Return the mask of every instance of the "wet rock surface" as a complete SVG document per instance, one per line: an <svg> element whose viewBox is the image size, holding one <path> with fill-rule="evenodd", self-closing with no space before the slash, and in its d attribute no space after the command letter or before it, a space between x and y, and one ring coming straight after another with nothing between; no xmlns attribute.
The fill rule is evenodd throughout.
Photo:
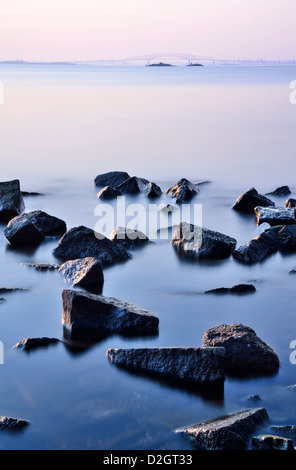
<svg viewBox="0 0 296 470"><path fill-rule="evenodd" d="M233 251L233 257L238 261L244 264L254 264L258 262L262 262L269 256L278 251L279 247L279 240L276 232L269 230L263 232L254 238L249 242L245 245L240 247Z"/></svg>
<svg viewBox="0 0 296 470"><path fill-rule="evenodd" d="M127 172L119 171L114 171L98 175L94 180L94 184L97 186L103 186L101 187L110 186L114 188L122 183L129 178L130 178L129 174Z"/></svg>
<svg viewBox="0 0 296 470"><path fill-rule="evenodd" d="M280 362L276 352L270 346L257 336L254 330L241 324L221 324L206 330L203 336L203 347L224 347L226 351L225 360L225 371L231 375L246 376L271 375L277 373L279 368Z"/></svg>
<svg viewBox="0 0 296 470"><path fill-rule="evenodd" d="M107 266L130 259L131 255L121 246L101 235L101 238L97 238L94 231L84 226L80 226L71 229L60 239L58 247L54 249L53 254L55 257L64 261L72 260L81 258L90 257L98 258L102 262L103 266Z"/></svg>
<svg viewBox="0 0 296 470"><path fill-rule="evenodd" d="M188 202L189 201L195 196L199 193L199 189L195 185L185 178L180 179L175 185L167 190L166 193L176 199L176 203Z"/></svg>
<svg viewBox="0 0 296 470"><path fill-rule="evenodd" d="M199 450L242 450L247 448L251 437L254 431L264 425L268 420L268 415L265 408L253 408L224 416L181 429L177 429L175 432L179 433L190 440Z"/></svg>
<svg viewBox="0 0 296 470"><path fill-rule="evenodd" d="M161 376L168 379L201 385L221 385L224 380L224 360L225 350L222 348L179 348L149 348L127 349L108 349L107 354L108 358L111 363L131 371L138 372L143 372L152 376Z"/></svg>
<svg viewBox="0 0 296 470"><path fill-rule="evenodd" d="M18 432L23 430L30 424L29 421L22 419L14 418L12 417L0 416L0 431Z"/></svg>
<svg viewBox="0 0 296 470"><path fill-rule="evenodd" d="M72 260L68 261L62 264L59 268L59 272L65 279L71 283L72 287L76 286L84 288L89 291L93 293L101 293L103 288L104 280L103 269L101 261L99 259L91 257L81 258L83 259Z"/></svg>
<svg viewBox="0 0 296 470"><path fill-rule="evenodd" d="M59 343L60 341L55 338L42 337L38 338L26 338L22 340L13 346L13 349L23 350L27 352L29 352L36 349L47 347L50 345Z"/></svg>
<svg viewBox="0 0 296 470"><path fill-rule="evenodd" d="M102 338L111 334L120 334L129 336L140 335L149 335L158 333L159 319L147 310L138 307L128 302L114 298L90 294L80 291L64 290L62 294L63 304L63 327L70 333L73 338Z"/></svg>
<svg viewBox="0 0 296 470"><path fill-rule="evenodd" d="M295 215L295 208L267 207L261 207L259 206L254 209L256 216L258 225L266 222L272 226L285 225L291 225L296 224Z"/></svg>
<svg viewBox="0 0 296 470"><path fill-rule="evenodd" d="M233 206L233 209L243 212L249 213L253 213L255 207L260 206L262 207L275 206L274 202L270 200L270 199L263 195L259 194L255 188L251 188L240 195Z"/></svg>
<svg viewBox="0 0 296 470"><path fill-rule="evenodd" d="M293 441L290 439L282 437L267 434L265 435L254 436L252 439L252 446L257 450L279 450L294 451Z"/></svg>
<svg viewBox="0 0 296 470"><path fill-rule="evenodd" d="M206 259L208 258L217 259L229 257L235 248L236 244L236 240L224 234L207 229L199 227L183 222L176 227L171 240L172 244L180 256L195 259Z"/></svg>
<svg viewBox="0 0 296 470"><path fill-rule="evenodd" d="M13 181L0 182L0 220L8 221L14 217L20 214L24 211L25 207L24 201L20 189L20 184L19 180L11 180Z"/></svg>
<svg viewBox="0 0 296 470"><path fill-rule="evenodd" d="M135 176L133 176L124 181L124 182L116 187L116 189L125 194L137 194L141 192L144 192L146 188L149 183L149 181L143 178L139 178Z"/></svg>
<svg viewBox="0 0 296 470"><path fill-rule="evenodd" d="M149 243L149 238L142 232L138 230L135 230L123 227L116 227L109 237L111 240L127 249L143 246Z"/></svg>
<svg viewBox="0 0 296 470"><path fill-rule="evenodd" d="M146 187L145 192L147 197L150 198L157 198L161 196L162 195L162 191L160 187L156 184L152 182L150 182Z"/></svg>
<svg viewBox="0 0 296 470"><path fill-rule="evenodd" d="M291 226L286 226L282 228L278 231L279 246L280 250L284 251L285 252L295 252L296 250L296 225L289 225Z"/></svg>
<svg viewBox="0 0 296 470"><path fill-rule="evenodd" d="M98 192L97 197L97 198L107 200L109 200L117 198L117 197L122 195L121 191L110 186L105 186Z"/></svg>

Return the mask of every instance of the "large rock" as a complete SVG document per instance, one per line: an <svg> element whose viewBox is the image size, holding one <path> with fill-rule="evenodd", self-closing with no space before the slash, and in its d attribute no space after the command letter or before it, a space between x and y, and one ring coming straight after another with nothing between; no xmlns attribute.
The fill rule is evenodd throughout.
<svg viewBox="0 0 296 470"><path fill-rule="evenodd" d="M279 187L274 190L274 191L267 193L269 195L281 196L285 196L291 194L291 192L290 188L286 185Z"/></svg>
<svg viewBox="0 0 296 470"><path fill-rule="evenodd" d="M265 435L254 436L252 439L252 446L257 450L262 450L260 451L269 450L279 450L294 451L294 447L293 442L291 439L286 438L272 435L264 434Z"/></svg>
<svg viewBox="0 0 296 470"><path fill-rule="evenodd" d="M259 262L263 262L267 257L276 252L279 248L279 240L276 232L269 230L265 231L254 238L245 245L240 247L233 251L233 257L238 261L244 264L248 264L250 265Z"/></svg>
<svg viewBox="0 0 296 470"><path fill-rule="evenodd" d="M151 375L160 376L177 381L182 381L199 385L211 385L224 383L224 358L225 350L222 348L200 348L196 347L190 348L173 348L152 348L130 349L108 349L107 355L111 363L135 372L143 372Z"/></svg>
<svg viewBox="0 0 296 470"><path fill-rule="evenodd" d="M203 347L224 347L226 351L225 362L225 371L230 374L252 376L273 374L278 371L280 363L278 356L272 348L256 335L255 331L249 327L239 324L222 324L211 328L206 331L203 336Z"/></svg>
<svg viewBox="0 0 296 470"><path fill-rule="evenodd" d="M110 172L98 175L94 180L95 185L104 187L106 186L110 186L114 188L122 183L127 179L130 177L128 173L121 171L112 171L114 172Z"/></svg>
<svg viewBox="0 0 296 470"><path fill-rule="evenodd" d="M13 181L0 182L0 219L7 221L20 214L24 211L25 207L24 201L20 189L20 184L19 180L11 180Z"/></svg>
<svg viewBox="0 0 296 470"><path fill-rule="evenodd" d="M22 419L14 418L12 417L0 416L0 431L4 431L17 432L21 431L29 425L29 421Z"/></svg>
<svg viewBox="0 0 296 470"><path fill-rule="evenodd" d="M149 183L149 181L143 178L139 178L135 176L133 176L124 181L124 182L116 187L116 189L120 191L121 193L130 194L136 194L145 191L146 188Z"/></svg>
<svg viewBox="0 0 296 470"><path fill-rule="evenodd" d="M156 334L158 331L159 319L148 311L137 307L130 303L114 298L90 294L80 291L64 290L62 294L63 302L63 326L72 338L84 338L89 339L102 338L111 334L133 335L145 335Z"/></svg>
<svg viewBox="0 0 296 470"><path fill-rule="evenodd" d="M268 207L264 208L259 206L254 209L256 216L258 225L266 222L272 226L285 225L291 225L296 224L295 215L295 208Z"/></svg>
<svg viewBox="0 0 296 470"><path fill-rule="evenodd" d="M60 239L58 247L54 249L53 254L59 259L65 261L88 257L93 257L97 258L102 262L103 266L111 265L118 262L124 261L132 257L122 246L115 243L102 235L100 235L98 239L94 231L84 226L80 226L71 229Z"/></svg>
<svg viewBox="0 0 296 470"><path fill-rule="evenodd" d="M50 215L42 211L38 210L20 215L11 219L4 231L5 236L12 246L21 246L38 244L48 237L55 237L60 236L66 232L66 223L62 220L56 217Z"/></svg>
<svg viewBox="0 0 296 470"><path fill-rule="evenodd" d="M200 450L243 450L248 447L250 438L255 430L267 423L268 419L267 411L263 408L253 408L224 416L181 429L175 431L187 438Z"/></svg>
<svg viewBox="0 0 296 470"><path fill-rule="evenodd" d="M142 232L138 230L135 230L123 227L116 227L111 233L109 237L110 239L119 244L127 249L133 248L145 245L149 242L149 238Z"/></svg>
<svg viewBox="0 0 296 470"><path fill-rule="evenodd" d="M146 186L145 191L147 197L153 199L151 198L156 198L161 196L162 195L162 191L160 187L154 183L152 182L151 182Z"/></svg>
<svg viewBox="0 0 296 470"><path fill-rule="evenodd" d="M59 267L59 273L64 276L67 281L71 282L72 287L76 286L84 288L89 291L95 293L101 293L103 288L104 278L102 264L100 260L96 258L90 257L80 259L67 261Z"/></svg>
<svg viewBox="0 0 296 470"><path fill-rule="evenodd" d="M289 226L285 226L278 231L278 237L279 241L280 249L281 250L285 252L295 252L296 250L296 225L291 225Z"/></svg>
<svg viewBox="0 0 296 470"><path fill-rule="evenodd" d="M264 207L271 206L275 206L274 202L269 199L263 195L259 194L255 188L251 188L240 195L233 206L233 209L240 211L249 213L253 213L255 207L260 206Z"/></svg>
<svg viewBox="0 0 296 470"><path fill-rule="evenodd" d="M97 198L107 200L113 199L118 197L119 196L123 195L122 194L119 190L114 188L110 186L105 186L98 192L97 197Z"/></svg>
<svg viewBox="0 0 296 470"><path fill-rule="evenodd" d="M55 338L42 337L38 338L26 338L22 340L13 346L13 349L17 349L27 351L25 352L29 352L32 350L40 348L47 347L50 345L59 343L60 341Z"/></svg>
<svg viewBox="0 0 296 470"><path fill-rule="evenodd" d="M180 179L175 185L167 190L166 193L172 196L176 201L176 203L188 202L189 201L196 195L199 193L199 190L195 185L185 178Z"/></svg>
<svg viewBox="0 0 296 470"><path fill-rule="evenodd" d="M183 222L176 227L171 240L172 244L180 256L195 259L200 259L200 260L208 258L216 259L225 258L231 255L236 245L236 240L226 235L204 228L199 227Z"/></svg>

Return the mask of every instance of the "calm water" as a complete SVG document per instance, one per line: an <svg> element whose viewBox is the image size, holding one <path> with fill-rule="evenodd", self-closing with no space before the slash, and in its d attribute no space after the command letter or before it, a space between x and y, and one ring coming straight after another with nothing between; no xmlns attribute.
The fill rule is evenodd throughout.
<svg viewBox="0 0 296 470"><path fill-rule="evenodd" d="M104 295L125 299L151 311L161 319L158 337L129 339L113 336L83 351L73 350L62 343L27 354L10 348L24 337L53 336L63 340L61 291L66 285L56 272L40 273L22 266L23 261L55 262L52 252L57 240L47 241L34 251L10 250L2 231L0 237L0 287L25 287L30 291L6 295L7 302L0 305L0 338L5 348L5 364L0 366L1 415L30 419L32 425L21 435L1 434L0 449L191 449L189 443L173 433L174 429L251 406L247 396L259 394L274 424L296 424L296 394L285 388L296 382L296 366L289 363L289 343L296 338L296 318L295 277L288 274L296 265L296 255L284 256L276 254L262 264L251 267L242 266L231 258L215 263L190 263L179 260L168 241L159 241L133 253L133 260L105 270ZM258 233L254 216L242 216L230 209L239 193L253 186L263 193L287 183L296 197L295 164L295 129L296 107L289 103L289 83L296 78L296 68L110 68L1 66L0 77L4 84L4 104L0 106L1 181L19 177L23 190L46 193L41 197L25 197L26 211L41 209L64 219L69 228L82 224L93 228L95 224L94 210L98 202L92 178L105 171L120 169L156 182L165 190L183 176L194 181L207 180L195 201L203 205L203 225L236 238L240 246ZM280 372L274 377L246 380L226 378L223 397L212 397L124 372L109 364L106 358L106 349L113 347L168 346L202 346L202 336L206 329L217 324L240 322L255 329L256 333L276 350L281 360ZM248 296L203 296L203 290L252 281L257 287L257 294ZM141 195L130 200L147 204L147 200ZM281 206L286 198L273 198ZM158 202L170 202L169 197L163 196Z"/></svg>

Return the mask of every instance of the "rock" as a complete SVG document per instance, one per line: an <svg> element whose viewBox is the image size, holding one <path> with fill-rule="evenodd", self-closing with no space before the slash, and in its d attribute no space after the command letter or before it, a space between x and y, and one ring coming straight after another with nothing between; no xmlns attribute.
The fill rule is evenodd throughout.
<svg viewBox="0 0 296 470"><path fill-rule="evenodd" d="M262 207L273 206L275 205L273 201L262 195L258 193L255 188L251 188L240 195L233 206L233 209L240 211L249 213L253 213L255 207L260 206Z"/></svg>
<svg viewBox="0 0 296 470"><path fill-rule="evenodd" d="M269 223L271 226L286 225L296 224L295 215L295 208L265 207L255 207L254 211L256 215L258 225L259 225L265 222Z"/></svg>
<svg viewBox="0 0 296 470"><path fill-rule="evenodd" d="M35 192L21 191L22 196L27 197L27 196L30 197L44 196L44 194L43 193Z"/></svg>
<svg viewBox="0 0 296 470"><path fill-rule="evenodd" d="M252 438L252 445L255 449L260 450L285 450L289 451L293 450L294 451L293 441L290 439L272 435L260 435Z"/></svg>
<svg viewBox="0 0 296 470"><path fill-rule="evenodd" d="M265 375L273 374L278 371L280 363L278 356L272 348L256 335L255 331L249 327L239 324L222 324L211 328L206 331L203 336L203 347L224 347L226 351L225 362L225 371L230 374L235 375L241 375L256 376L260 374Z"/></svg>
<svg viewBox="0 0 296 470"><path fill-rule="evenodd" d="M156 198L161 196L162 195L162 191L160 187L154 183L153 182L149 182L145 190L146 196L149 198Z"/></svg>
<svg viewBox="0 0 296 470"><path fill-rule="evenodd" d="M10 417L5 417L1 416L0 419L0 430L7 431L12 431L14 432L21 431L30 424L29 421L23 419L19 419Z"/></svg>
<svg viewBox="0 0 296 470"><path fill-rule="evenodd" d="M175 185L167 190L166 193L170 195L174 198L176 199L176 203L180 203L190 201L193 197L199 193L199 190L195 185L185 178L180 179Z"/></svg>
<svg viewBox="0 0 296 470"><path fill-rule="evenodd" d="M132 258L131 255L121 246L115 243L102 235L96 233L92 230L83 226L79 226L71 229L60 239L58 247L54 249L53 253L55 257L64 261L65 261L88 257L94 257L99 259L102 263L104 267L110 265Z"/></svg>
<svg viewBox="0 0 296 470"><path fill-rule="evenodd" d="M110 362L126 369L137 372L143 372L151 375L160 376L177 381L182 381L199 385L218 385L224 382L224 360L225 350L222 348L200 348L196 347L190 348L182 348L175 347L171 348L115 349L107 350L107 355Z"/></svg>
<svg viewBox="0 0 296 470"><path fill-rule="evenodd" d="M59 273L64 276L67 281L71 282L72 287L76 286L84 288L89 291L95 293L101 293L103 288L104 279L102 263L98 258L88 257L80 259L72 260L66 262L59 267Z"/></svg>
<svg viewBox="0 0 296 470"><path fill-rule="evenodd" d="M20 184L19 180L11 180L13 181L0 182L0 220L8 221L14 217L20 214L24 211L25 207L24 201L20 189Z"/></svg>
<svg viewBox="0 0 296 470"><path fill-rule="evenodd" d="M291 198L289 199L285 202L285 207L290 208L296 207L296 199Z"/></svg>
<svg viewBox="0 0 296 470"><path fill-rule="evenodd" d="M110 186L114 188L122 183L130 177L128 173L120 171L112 171L114 172L110 172L98 175L94 180L94 184L97 186L103 186L101 187Z"/></svg>
<svg viewBox="0 0 296 470"><path fill-rule="evenodd" d="M4 231L5 236L12 246L16 246L37 245L43 241L47 237L53 237L60 236L66 232L66 225L64 221L58 218L41 211L35 211L23 214L12 219L8 224Z"/></svg>
<svg viewBox="0 0 296 470"><path fill-rule="evenodd" d="M296 250L296 226L292 225L288 226L285 226L278 231L279 247L281 251L286 252L295 252Z"/></svg>
<svg viewBox="0 0 296 470"><path fill-rule="evenodd" d="M59 269L60 265L59 264L41 263L21 263L21 265L31 268L35 269L38 271L43 271L54 270Z"/></svg>
<svg viewBox="0 0 296 470"><path fill-rule="evenodd" d="M258 235L245 245L240 247L233 251L233 258L242 263L250 265L259 262L263 262L267 257L276 252L279 248L279 242L277 234L273 231L269 230L271 231L266 231Z"/></svg>
<svg viewBox="0 0 296 470"><path fill-rule="evenodd" d="M252 293L256 292L256 287L250 284L239 284L230 288L226 288L222 287L223 288L218 288L206 291L205 292L206 294L210 293L217 294L243 294Z"/></svg>
<svg viewBox="0 0 296 470"><path fill-rule="evenodd" d="M62 294L63 302L63 325L73 338L102 338L111 334L133 335L143 335L156 334L158 331L159 319L148 311L137 307L130 303L114 298L90 294L80 291L64 290Z"/></svg>
<svg viewBox="0 0 296 470"><path fill-rule="evenodd" d="M35 349L43 347L46 347L52 344L55 344L61 341L55 338L41 337L39 338L26 338L22 340L13 346L13 349L17 349L24 350L28 352Z"/></svg>
<svg viewBox="0 0 296 470"><path fill-rule="evenodd" d="M0 294L8 294L18 292L24 292L29 291L29 289L16 287L10 288L2 287L4 288L0 288Z"/></svg>
<svg viewBox="0 0 296 470"><path fill-rule="evenodd" d="M174 431L179 433L190 440L199 450L242 450L248 447L248 441L254 431L259 427L265 424L268 420L268 415L265 408L253 408L217 418Z"/></svg>
<svg viewBox="0 0 296 470"><path fill-rule="evenodd" d="M6 302L6 299L2 298L0 298L0 303Z"/></svg>
<svg viewBox="0 0 296 470"><path fill-rule="evenodd" d="M210 258L216 259L225 258L231 255L236 245L236 240L218 232L199 227L183 222L176 227L171 240L172 244L180 256L200 260Z"/></svg>
<svg viewBox="0 0 296 470"><path fill-rule="evenodd" d="M129 249L145 245L149 243L149 239L144 233L140 231L122 227L116 227L114 231L110 234L109 238L116 243L122 246L127 249Z"/></svg>
<svg viewBox="0 0 296 470"><path fill-rule="evenodd" d="M257 394L255 395L253 395L247 398L249 399L247 400L255 402L260 401L262 400L260 396Z"/></svg>
<svg viewBox="0 0 296 470"><path fill-rule="evenodd" d="M296 436L296 425L273 425L269 427L272 431L276 431L278 433L283 434L287 436L292 436L290 437L295 438Z"/></svg>
<svg viewBox="0 0 296 470"><path fill-rule="evenodd" d="M123 193L130 194L136 194L141 192L144 191L149 183L149 181L145 179L133 176L124 181L124 182L115 188Z"/></svg>
<svg viewBox="0 0 296 470"><path fill-rule="evenodd" d="M278 188L271 192L267 193L267 195L284 196L291 194L291 191L289 187L285 185L285 186L278 187Z"/></svg>
<svg viewBox="0 0 296 470"><path fill-rule="evenodd" d="M110 186L106 186L100 190L97 195L97 198L109 200L112 199L117 198L117 197L122 195L121 191Z"/></svg>

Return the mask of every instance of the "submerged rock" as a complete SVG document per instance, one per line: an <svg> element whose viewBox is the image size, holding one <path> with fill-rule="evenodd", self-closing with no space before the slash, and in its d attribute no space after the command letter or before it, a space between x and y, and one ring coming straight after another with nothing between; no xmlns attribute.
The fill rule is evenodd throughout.
<svg viewBox="0 0 296 470"><path fill-rule="evenodd" d="M273 191L266 194L270 195L281 196L285 196L291 194L291 192L290 188L286 185L279 187Z"/></svg>
<svg viewBox="0 0 296 470"><path fill-rule="evenodd" d="M236 245L236 240L226 235L204 228L199 227L183 222L176 227L171 240L172 244L180 256L196 259L201 259L211 258L216 259L225 258L231 255Z"/></svg>
<svg viewBox="0 0 296 470"><path fill-rule="evenodd" d="M44 193L35 192L21 191L21 194L26 197L28 196L29 197L33 197L44 196Z"/></svg>
<svg viewBox="0 0 296 470"><path fill-rule="evenodd" d="M8 221L14 217L20 214L24 211L25 207L24 201L20 189L20 184L19 180L11 180L13 181L0 182L0 220Z"/></svg>
<svg viewBox="0 0 296 470"><path fill-rule="evenodd" d="M63 302L63 325L73 338L102 338L111 334L136 335L145 335L154 334L158 332L159 319L148 311L137 307L130 303L114 298L90 294L80 291L64 290L62 294Z"/></svg>
<svg viewBox="0 0 296 470"><path fill-rule="evenodd" d="M270 231L265 231L254 238L249 242L245 245L240 247L233 251L233 257L238 261L244 264L253 264L259 262L263 262L267 257L279 250L279 240L276 232L269 230Z"/></svg>
<svg viewBox="0 0 296 470"><path fill-rule="evenodd" d="M21 263L23 266L35 269L38 271L42 271L55 270L59 269L60 265L59 264L41 263L31 263L27 262L29 263Z"/></svg>
<svg viewBox="0 0 296 470"><path fill-rule="evenodd" d="M278 433L283 434L287 436L292 436L290 437L295 438L296 436L296 425L273 425L269 427L272 431L276 431Z"/></svg>
<svg viewBox="0 0 296 470"><path fill-rule="evenodd" d="M175 185L167 190L166 193L170 195L174 198L176 199L176 203L180 203L190 201L193 197L199 193L199 190L195 185L185 178L180 179Z"/></svg>
<svg viewBox="0 0 296 470"><path fill-rule="evenodd" d="M218 288L206 291L204 292L207 294L212 294L210 293L217 294L243 294L252 293L256 292L256 287L250 284L239 284L230 288L226 288L222 287L223 288Z"/></svg>
<svg viewBox="0 0 296 470"><path fill-rule="evenodd" d="M110 234L109 238L116 243L120 244L122 246L127 249L133 248L145 245L149 243L149 239L144 233L140 231L122 227L116 227L114 231Z"/></svg>
<svg viewBox="0 0 296 470"><path fill-rule="evenodd" d="M97 186L103 186L101 187L110 186L114 188L122 183L130 177L128 173L121 171L112 171L114 172L110 172L98 175L94 180L94 184Z"/></svg>
<svg viewBox="0 0 296 470"><path fill-rule="evenodd" d="M250 396L249 395L248 400L251 401L255 402L262 401L261 397L257 394L255 395Z"/></svg>
<svg viewBox="0 0 296 470"><path fill-rule="evenodd" d="M98 234L99 238L96 236L94 231L84 226L80 226L71 229L60 239L58 247L54 249L53 253L55 257L64 261L65 261L88 257L93 257L97 258L102 262L103 266L111 265L131 258L131 255L121 246L110 240L102 235Z"/></svg>
<svg viewBox="0 0 296 470"><path fill-rule="evenodd" d="M271 226L286 225L296 224L295 215L295 208L267 207L255 207L254 211L256 215L258 225L259 225L265 222L270 224Z"/></svg>
<svg viewBox="0 0 296 470"><path fill-rule="evenodd" d="M110 186L105 186L98 192L97 197L97 198L109 200L112 199L117 198L117 197L122 195L121 191Z"/></svg>
<svg viewBox="0 0 296 470"><path fill-rule="evenodd" d="M280 363L278 356L272 348L256 335L255 331L249 327L239 324L222 324L211 328L206 331L203 336L203 347L224 347L226 351L225 362L225 371L231 374L238 375L257 376L258 374L267 375L277 373Z"/></svg>
<svg viewBox="0 0 296 470"><path fill-rule="evenodd" d="M190 440L199 450L242 450L248 448L248 442L253 432L268 421L268 415L265 408L253 408L217 418L174 431L179 433Z"/></svg>
<svg viewBox="0 0 296 470"><path fill-rule="evenodd" d="M13 346L13 349L17 349L24 350L28 352L32 350L44 347L46 347L52 344L55 344L61 341L55 338L41 337L39 338L26 338L22 340Z"/></svg>
<svg viewBox="0 0 296 470"><path fill-rule="evenodd" d="M296 199L290 198L285 202L285 207L289 208L293 208L291 207L295 208L296 206Z"/></svg>
<svg viewBox="0 0 296 470"><path fill-rule="evenodd" d="M260 206L264 207L271 206L275 206L274 202L269 199L263 195L259 194L255 188L251 188L240 195L233 206L233 209L240 211L249 213L253 213L255 207Z"/></svg>
<svg viewBox="0 0 296 470"><path fill-rule="evenodd" d="M128 349L108 349L107 355L110 362L126 369L137 372L143 372L151 375L160 376L177 381L182 381L199 385L211 385L224 383L224 360L225 350L222 348L200 348L196 347L190 348L173 348L150 348Z"/></svg>
<svg viewBox="0 0 296 470"><path fill-rule="evenodd" d="M266 434L264 435L254 436L252 439L252 445L255 449L260 450L279 450L294 451L294 447L293 442L292 440L287 438L271 435Z"/></svg>
<svg viewBox="0 0 296 470"><path fill-rule="evenodd" d="M76 286L78 287L82 287L91 292L96 293L101 293L103 288L104 279L102 263L99 259L91 257L88 257L80 259L72 260L66 262L59 267L59 273L64 276L67 281L71 282L72 287Z"/></svg>
<svg viewBox="0 0 296 470"><path fill-rule="evenodd" d="M146 190L146 188L149 183L149 181L143 178L139 178L135 176L129 178L122 183L116 187L116 189L123 193L130 194L136 194Z"/></svg>
<svg viewBox="0 0 296 470"><path fill-rule="evenodd" d="M16 246L37 245L43 241L47 237L55 237L60 236L66 232L66 225L64 221L39 210L23 214L13 218L8 224L4 231L4 235L12 246Z"/></svg>
<svg viewBox="0 0 296 470"><path fill-rule="evenodd" d="M8 294L18 292L26 292L30 290L26 288L15 287L11 288L3 287L1 288L0 289L0 294Z"/></svg>
<svg viewBox="0 0 296 470"><path fill-rule="evenodd" d="M9 431L14 432L21 431L30 424L28 420L20 419L9 417L0 416L0 430L3 431Z"/></svg>
<svg viewBox="0 0 296 470"><path fill-rule="evenodd" d="M146 196L149 198L156 198L161 196L162 195L162 191L160 187L154 183L153 182L149 182L145 190Z"/></svg>

